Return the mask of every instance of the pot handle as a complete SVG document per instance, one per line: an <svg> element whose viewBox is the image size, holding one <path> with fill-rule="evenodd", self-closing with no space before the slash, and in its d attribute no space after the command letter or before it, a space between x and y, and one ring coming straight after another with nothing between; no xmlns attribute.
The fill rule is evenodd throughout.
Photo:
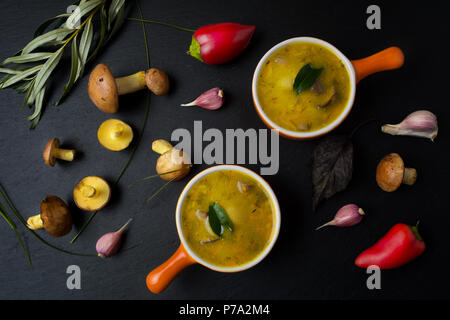
<svg viewBox="0 0 450 320"><path fill-rule="evenodd" d="M397 69L401 67L404 63L404 55L401 49L397 47L390 47L375 54L365 58L351 61L355 70L356 76L356 83L363 79L369 75L382 71Z"/></svg>
<svg viewBox="0 0 450 320"><path fill-rule="evenodd" d="M146 282L148 288L151 292L156 293L160 293L166 289L166 288L176 276L180 272L187 267L197 262L187 253L182 244L181 243L176 252L165 262L156 268L147 275Z"/></svg>

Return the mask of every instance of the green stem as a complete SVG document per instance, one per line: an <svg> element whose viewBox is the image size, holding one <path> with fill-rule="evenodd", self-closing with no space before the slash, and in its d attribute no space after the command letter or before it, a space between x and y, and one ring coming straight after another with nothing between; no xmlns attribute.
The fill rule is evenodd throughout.
<svg viewBox="0 0 450 320"><path fill-rule="evenodd" d="M1 203L0 204L0 209L3 211L0 211L0 214L3 218L8 224L15 233L18 239L18 240L22 247L24 251L26 257L31 268L33 268L30 256L28 250L27 250L22 238L19 233L14 223L7 213L7 212Z"/></svg>
<svg viewBox="0 0 450 320"><path fill-rule="evenodd" d="M97 255L76 253L60 248L57 247L48 242L37 234L36 232L28 228L28 227L25 220L20 214L12 203L1 185L0 186L0 194L3 198L8 207L10 208L13 213L23 226L30 232L39 240L46 245L58 251L68 254L77 256L94 257L98 258L98 256Z"/></svg>
<svg viewBox="0 0 450 320"><path fill-rule="evenodd" d="M135 145L127 161L121 170L118 176L114 182L113 187L117 185L126 171L130 164L136 152L146 127L149 114L150 106L150 94L148 91L146 102L146 109L142 125ZM72 245L86 228L92 220L96 215L98 211L94 211L78 232L70 242ZM147 64L147 69L151 68L150 67L150 59L148 42L147 38L147 34L144 23L142 22L143 33L146 52ZM137 5L141 19L143 17L141 8L138 1L136 0Z"/></svg>
<svg viewBox="0 0 450 320"><path fill-rule="evenodd" d="M182 173L180 173L180 174L176 176L170 180L168 181L161 187L151 196L146 200L144 204L149 202L150 201L155 197L166 187L172 182L178 178Z"/></svg>
<svg viewBox="0 0 450 320"><path fill-rule="evenodd" d="M145 23L150 23L162 25L184 31L191 32L195 32L196 30L191 29L183 27L168 23L155 20L144 19L143 20L141 16L141 19L133 18L127 18L128 20L133 21L137 21Z"/></svg>
<svg viewBox="0 0 450 320"><path fill-rule="evenodd" d="M160 174L157 174L145 177L136 181L129 185L129 189L130 188L137 184L148 180L153 178L158 177L172 173L184 170L186 170L191 167L189 166L187 166L182 168L170 171L165 172Z"/></svg>

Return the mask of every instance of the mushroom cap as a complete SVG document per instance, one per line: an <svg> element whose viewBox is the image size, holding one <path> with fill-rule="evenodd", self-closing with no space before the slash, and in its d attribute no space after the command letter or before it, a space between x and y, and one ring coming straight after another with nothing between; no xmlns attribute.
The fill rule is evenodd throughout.
<svg viewBox="0 0 450 320"><path fill-rule="evenodd" d="M166 73L163 71L159 69L155 68L151 68L146 71L145 78L148 89L158 96L167 94L170 88L169 79Z"/></svg>
<svg viewBox="0 0 450 320"><path fill-rule="evenodd" d="M191 163L189 158L183 151L173 148L163 154L158 158L156 166L156 170L162 179L167 180L173 180L171 179L179 180L186 176L189 172ZM161 175L161 173L171 172L170 173ZM179 169L186 168L183 170ZM171 171L176 171L172 172Z"/></svg>
<svg viewBox="0 0 450 320"><path fill-rule="evenodd" d="M40 209L41 211L40 216L44 227L47 232L51 235L55 237L60 237L65 235L71 231L72 227L72 216L70 211L66 203L57 196L49 195L41 202Z"/></svg>
<svg viewBox="0 0 450 320"><path fill-rule="evenodd" d="M111 189L109 185L103 178L96 176L87 176L80 181L75 187L73 192L74 200L75 204L81 209L87 211L96 211L101 209L109 202L111 195ZM95 192L94 196L90 198L83 195L82 188L85 185L90 186L94 188Z"/></svg>
<svg viewBox="0 0 450 320"><path fill-rule="evenodd" d="M104 64L98 64L91 73L89 79L88 88L88 92L89 96L94 104L102 111L108 113L116 113L118 109L119 104L118 95L118 90L115 79L108 67Z"/></svg>
<svg viewBox="0 0 450 320"><path fill-rule="evenodd" d="M58 148L60 143L58 138L52 138L47 143L43 153L43 158L46 164L53 167L54 166L56 161L52 154L52 152L54 148Z"/></svg>
<svg viewBox="0 0 450 320"><path fill-rule="evenodd" d="M100 143L102 145L107 149L114 151L119 151L124 149L128 147L131 142L133 138L133 131L131 127L126 123L118 119L108 119L101 124L97 132L97 136ZM122 132L119 136L114 136L114 130L118 127L116 126L121 126Z"/></svg>
<svg viewBox="0 0 450 320"><path fill-rule="evenodd" d="M396 190L400 186L402 182L405 168L404 163L402 159L399 154L395 153L391 153L384 157L379 163L377 167L376 180L380 188L387 192L391 192Z"/></svg>

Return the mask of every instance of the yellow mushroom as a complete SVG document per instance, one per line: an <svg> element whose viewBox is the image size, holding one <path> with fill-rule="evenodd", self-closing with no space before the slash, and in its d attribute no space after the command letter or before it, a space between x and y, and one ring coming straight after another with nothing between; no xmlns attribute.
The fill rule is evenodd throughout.
<svg viewBox="0 0 450 320"><path fill-rule="evenodd" d="M131 142L133 138L133 131L131 127L123 121L116 119L108 119L101 124L97 132L97 136L100 143L107 149L114 151L119 151L124 149L128 147Z"/></svg>
<svg viewBox="0 0 450 320"><path fill-rule="evenodd" d="M182 151L175 148L168 141L161 139L157 139L152 144L152 150L162 155L157 159L156 170L162 179L167 180L179 180L186 176L190 172L191 162L189 156Z"/></svg>
<svg viewBox="0 0 450 320"><path fill-rule="evenodd" d="M102 209L109 201L111 196L111 190L109 185L103 178L96 176L89 176L82 179L75 187L73 193L75 204L81 209L87 211L94 211Z"/></svg>

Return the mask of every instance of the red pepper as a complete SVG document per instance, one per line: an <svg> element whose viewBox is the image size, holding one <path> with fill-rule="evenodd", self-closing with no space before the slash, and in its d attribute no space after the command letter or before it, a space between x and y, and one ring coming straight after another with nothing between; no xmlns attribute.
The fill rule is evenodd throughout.
<svg viewBox="0 0 450 320"><path fill-rule="evenodd" d="M376 265L381 269L390 269L402 266L416 258L424 252L425 248L425 244L418 232L417 226L410 226L402 223L398 223L391 228L387 234L383 237L374 245L361 253L355 260L355 265L362 268L367 268L372 265Z"/></svg>
<svg viewBox="0 0 450 320"><path fill-rule="evenodd" d="M203 26L196 30L193 36L189 51L189 54L201 61L211 65L224 63L230 61L241 53L247 46L255 30L255 26L251 25L244 25L236 23L220 23Z"/></svg>

